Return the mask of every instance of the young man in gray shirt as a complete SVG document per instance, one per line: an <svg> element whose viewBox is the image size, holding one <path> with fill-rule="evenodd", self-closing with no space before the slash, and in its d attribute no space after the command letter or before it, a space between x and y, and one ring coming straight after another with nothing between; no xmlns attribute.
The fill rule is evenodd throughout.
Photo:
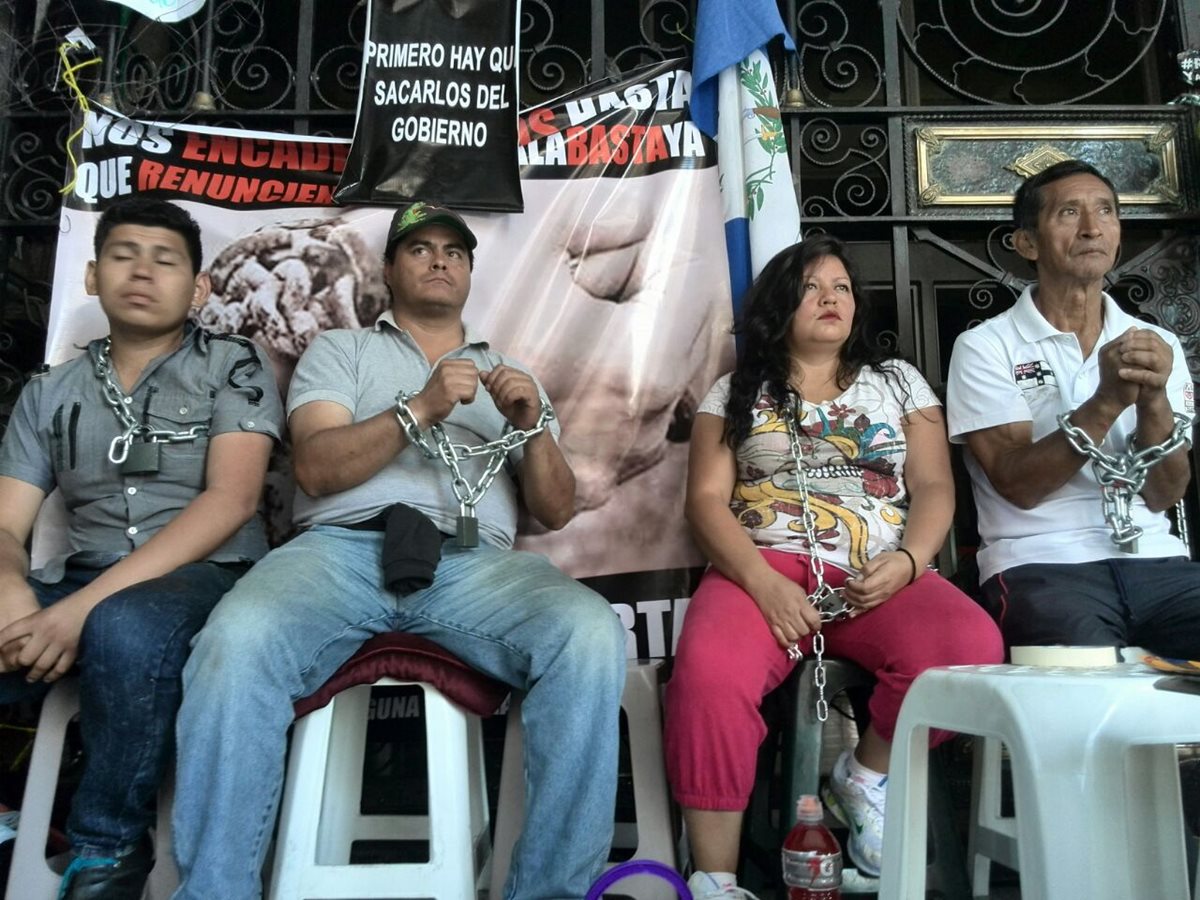
<svg viewBox="0 0 1200 900"><path fill-rule="evenodd" d="M165 201L135 197L112 206L101 216L95 236L95 259L87 266L86 291L97 296L110 326L108 336L91 341L81 356L38 374L22 392L0 448L0 673L0 703L39 696L75 665L79 670L84 769L66 828L75 856L65 875L61 895L68 900L139 900L154 858L147 837L159 782L171 755L181 673L191 639L218 600L268 547L256 511L272 447L282 428L282 410L273 375L252 343L211 333L188 322L189 310L205 301L211 286L201 267L200 229L187 213ZM25 546L43 501L57 487L66 503L69 530L66 552L31 574Z"/></svg>

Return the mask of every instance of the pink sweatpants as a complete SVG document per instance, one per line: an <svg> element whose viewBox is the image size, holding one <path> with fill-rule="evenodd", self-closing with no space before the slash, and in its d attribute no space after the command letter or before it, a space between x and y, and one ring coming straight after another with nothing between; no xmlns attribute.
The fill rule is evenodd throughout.
<svg viewBox="0 0 1200 900"><path fill-rule="evenodd" d="M767 732L759 710L763 696L781 684L795 665L771 634L753 598L731 581L711 567L705 574L687 610L666 694L665 751L668 774L676 800L684 807L712 810L744 810L752 790L758 749ZM903 697L916 675L933 666L1003 662L1003 641L993 621L981 607L935 572L927 572L883 604L857 617L824 625L826 655L848 659L874 673L877 683L869 702L872 725L881 736L891 741ZM775 568L811 592L812 578L807 556L764 549L761 555ZM846 573L826 566L826 582L837 588L845 581ZM800 643L806 657L811 653L811 637Z"/></svg>

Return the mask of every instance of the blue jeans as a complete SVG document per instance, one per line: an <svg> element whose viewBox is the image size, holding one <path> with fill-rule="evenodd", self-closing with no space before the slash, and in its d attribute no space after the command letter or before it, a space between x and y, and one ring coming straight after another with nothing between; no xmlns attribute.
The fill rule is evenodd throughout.
<svg viewBox="0 0 1200 900"><path fill-rule="evenodd" d="M525 730L526 828L517 843L504 897L510 900L583 898L604 865L612 838L617 769L618 719L625 669L623 629L607 601L560 572L540 555L482 546L467 550L447 542L432 586L401 598L382 586L382 533L318 526L270 553L252 569L220 604L197 639L184 675L185 694L178 721L178 767L174 823L175 850L183 881L174 900L252 900L262 894L261 872L280 797L293 701L317 690L371 635L396 630L429 637L479 670L525 693L521 713Z"/></svg>
<svg viewBox="0 0 1200 900"><path fill-rule="evenodd" d="M128 587L104 599L87 617L81 635L77 665L80 682L80 727L84 750L83 773L72 803L67 832L73 849L79 856L113 857L134 847L154 821L157 789L173 752L175 715L180 703L182 671L191 641L221 597L232 587L246 566L203 562L185 565L164 576ZM30 585L43 608L53 604L94 580L104 569L69 565L62 581L48 585L30 577ZM23 672L0 674L0 704L41 697L50 685L26 683Z"/></svg>

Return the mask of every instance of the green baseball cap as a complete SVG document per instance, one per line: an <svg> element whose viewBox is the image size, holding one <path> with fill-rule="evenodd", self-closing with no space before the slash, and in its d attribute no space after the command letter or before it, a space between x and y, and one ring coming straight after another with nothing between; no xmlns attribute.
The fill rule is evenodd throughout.
<svg viewBox="0 0 1200 900"><path fill-rule="evenodd" d="M395 212L391 223L385 252L390 252L394 244L415 230L430 225L441 225L451 228L460 234L469 250L474 250L477 244L477 239L460 215L448 208L423 201L415 201Z"/></svg>

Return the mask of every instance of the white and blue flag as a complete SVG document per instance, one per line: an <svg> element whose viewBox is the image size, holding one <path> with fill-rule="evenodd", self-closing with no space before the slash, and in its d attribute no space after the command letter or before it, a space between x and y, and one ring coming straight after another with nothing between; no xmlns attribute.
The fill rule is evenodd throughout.
<svg viewBox="0 0 1200 900"><path fill-rule="evenodd" d="M774 0L700 0L697 19L691 102L692 118L701 130L716 138L725 223L725 231L735 315L751 282L774 254L800 240L800 217L775 85L765 47L775 36L783 34L786 49L795 50Z"/></svg>

